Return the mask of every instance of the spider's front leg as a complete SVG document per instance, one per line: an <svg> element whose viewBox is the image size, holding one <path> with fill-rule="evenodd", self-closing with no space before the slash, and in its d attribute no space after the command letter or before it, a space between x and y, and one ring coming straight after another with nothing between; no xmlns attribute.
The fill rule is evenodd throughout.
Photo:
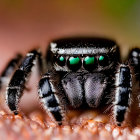
<svg viewBox="0 0 140 140"><path fill-rule="evenodd" d="M51 118L59 125L61 125L63 120L64 120L64 114L65 112L63 111L66 111L65 106L66 103L65 100L66 102L65 98L66 100L64 93L63 95L61 88L62 90L60 83L60 76L58 72L56 75L56 72L49 72L45 74L42 78L39 83L39 89L38 91L40 100L42 104L44 109L45 109Z"/></svg>
<svg viewBox="0 0 140 140"><path fill-rule="evenodd" d="M32 67L34 66L35 62L38 58L38 61L41 55L38 51L34 50L30 52L29 52L23 60L21 64L17 70L16 70L11 79L7 88L6 95L6 102L10 109L15 115L18 114L18 103L20 99L21 95L22 96L24 88L25 88L25 84L31 72Z"/></svg>
<svg viewBox="0 0 140 140"><path fill-rule="evenodd" d="M130 96L131 98L132 86L132 74L131 70L129 66L124 64L121 64L118 68L116 75L116 79L115 86L116 86L115 93L114 110L114 117L118 126L121 126L122 123L125 119L126 115L131 103Z"/></svg>

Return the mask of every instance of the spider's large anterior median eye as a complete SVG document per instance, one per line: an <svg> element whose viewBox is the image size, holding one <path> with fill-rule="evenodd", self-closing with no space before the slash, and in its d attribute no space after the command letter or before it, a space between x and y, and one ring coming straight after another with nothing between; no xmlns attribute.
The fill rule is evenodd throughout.
<svg viewBox="0 0 140 140"><path fill-rule="evenodd" d="M87 56L84 61L85 61L86 66L87 65L91 65L94 64L95 60L94 56L92 57Z"/></svg>
<svg viewBox="0 0 140 140"><path fill-rule="evenodd" d="M104 66L108 64L108 57L106 56L101 55L100 57L99 55L99 59L97 60L99 60L99 64L102 66Z"/></svg>
<svg viewBox="0 0 140 140"><path fill-rule="evenodd" d="M69 59L70 65L75 65L79 64L80 60L80 58L78 57L70 57Z"/></svg>
<svg viewBox="0 0 140 140"><path fill-rule="evenodd" d="M66 57L61 56L57 58L57 62L59 64L57 65L64 66L66 61L65 58Z"/></svg>
<svg viewBox="0 0 140 140"><path fill-rule="evenodd" d="M91 71L92 70L96 67L96 60L94 56L88 56L86 57L85 58L83 64L83 65L85 68L86 69Z"/></svg>
<svg viewBox="0 0 140 140"><path fill-rule="evenodd" d="M81 66L81 61L79 57L71 57L69 58L67 63L70 69L74 71L78 70Z"/></svg>

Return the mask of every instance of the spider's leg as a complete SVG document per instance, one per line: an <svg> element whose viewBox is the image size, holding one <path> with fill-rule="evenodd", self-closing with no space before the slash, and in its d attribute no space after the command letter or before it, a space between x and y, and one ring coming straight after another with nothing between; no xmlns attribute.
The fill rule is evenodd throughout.
<svg viewBox="0 0 140 140"><path fill-rule="evenodd" d="M64 107L65 103L65 99L64 95L60 89L60 85L59 84L60 80L59 79L59 75L57 74L53 74L53 72L51 72L46 74L42 77L42 78L39 83L39 89L38 91L40 100L43 106L43 107L50 117L59 125L61 125L64 118L63 116L64 114L65 108L64 110L65 106Z"/></svg>
<svg viewBox="0 0 140 140"><path fill-rule="evenodd" d="M29 52L23 60L21 64L17 70L16 70L11 79L7 88L6 95L6 102L12 112L14 112L14 114L18 114L18 104L19 100L22 95L23 91L24 90L26 81L29 76L31 72L32 67L34 66L35 62L38 58L40 55L38 51L34 50L30 52Z"/></svg>
<svg viewBox="0 0 140 140"><path fill-rule="evenodd" d="M21 61L22 57L22 55L21 54L17 54L16 57L15 57L9 61L5 68L2 72L0 78L0 90L2 87L4 83L5 85L5 83L10 76L11 76L14 71L18 66Z"/></svg>
<svg viewBox="0 0 140 140"><path fill-rule="evenodd" d="M137 80L140 81L140 48L135 48L131 50L129 56L129 60L131 65L134 69L136 77Z"/></svg>
<svg viewBox="0 0 140 140"><path fill-rule="evenodd" d="M125 117L129 108L131 103L130 98L132 90L132 77L131 70L129 66L124 64L121 64L118 68L118 70L116 74L116 80L115 87L116 85L115 93L114 110L114 117L116 121L117 125L121 126L122 123L125 119Z"/></svg>

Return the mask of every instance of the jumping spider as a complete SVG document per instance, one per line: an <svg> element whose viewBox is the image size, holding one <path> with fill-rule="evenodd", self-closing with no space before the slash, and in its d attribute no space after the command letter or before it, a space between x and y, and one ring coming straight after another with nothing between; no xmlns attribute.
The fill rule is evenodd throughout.
<svg viewBox="0 0 140 140"><path fill-rule="evenodd" d="M61 125L63 121L65 110L66 112L65 105L70 106L74 108L78 108L82 106L87 106L93 108L98 108L99 106L103 106L108 103L113 105L113 114L116 121L116 124L120 126L125 119L125 117L131 104L132 80L132 72L131 68L133 68L135 73L137 73L137 81L139 81L139 65L140 49L137 48L132 50L129 55L128 61L126 61L131 63L122 63L120 59L120 53L119 48L116 42L108 39L100 38L90 38L85 37L81 38L68 38L56 40L50 43L46 56L47 72L41 79L39 83L39 88L38 92L40 100L44 108L50 116L57 124ZM18 103L23 93L25 86L26 80L31 72L31 70L34 64L35 60L39 60L39 65L42 71L42 56L40 52L36 50L32 50L34 51L29 52L26 56L22 61L18 69L14 73L11 79L7 88L6 95L6 102L10 109L15 115L18 114ZM15 70L15 64L18 63L21 57L17 57L8 64L7 68L3 71L2 77L0 81L10 73L9 70ZM110 99L106 98L110 94Z"/></svg>

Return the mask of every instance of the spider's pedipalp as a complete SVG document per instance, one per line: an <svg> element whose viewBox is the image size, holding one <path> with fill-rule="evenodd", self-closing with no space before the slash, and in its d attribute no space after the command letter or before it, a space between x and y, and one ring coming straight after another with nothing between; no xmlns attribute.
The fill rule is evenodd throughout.
<svg viewBox="0 0 140 140"><path fill-rule="evenodd" d="M130 107L131 101L130 103L130 98L132 90L132 76L131 71L128 65L122 64L118 67L118 70L116 76L116 82L115 84L116 88L115 93L114 110L114 115L117 125L119 125L120 126L125 119L126 114L129 107Z"/></svg>
<svg viewBox="0 0 140 140"><path fill-rule="evenodd" d="M79 107L79 105L80 107L83 101L83 89L82 91L83 87L82 82L83 79L81 74L73 73L70 74L65 76L66 77L62 79L62 85L65 93L71 105L75 108Z"/></svg>
<svg viewBox="0 0 140 140"><path fill-rule="evenodd" d="M19 100L23 93L23 89L24 91L26 81L31 72L31 70L35 63L34 63L40 56L38 52L39 51L34 50L30 52L29 52L23 60L21 64L17 70L16 70L11 79L8 85L6 92L6 102L8 105L11 111L15 113L16 114L18 114L18 104Z"/></svg>

